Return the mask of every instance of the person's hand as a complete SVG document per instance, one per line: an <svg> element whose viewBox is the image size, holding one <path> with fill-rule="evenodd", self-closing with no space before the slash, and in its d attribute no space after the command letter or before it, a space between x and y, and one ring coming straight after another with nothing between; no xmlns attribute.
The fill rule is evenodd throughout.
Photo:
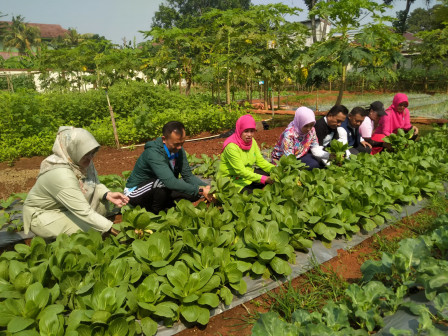
<svg viewBox="0 0 448 336"><path fill-rule="evenodd" d="M109 231L111 235L117 236L117 235L121 232L117 230L112 227L111 227L110 231Z"/></svg>
<svg viewBox="0 0 448 336"><path fill-rule="evenodd" d="M214 199L213 195L209 194L211 186L209 185L204 187L203 186L202 197L203 195L205 199L210 202L214 202L215 201L215 197Z"/></svg>
<svg viewBox="0 0 448 336"><path fill-rule="evenodd" d="M274 181L269 175L265 181L265 184L274 184L275 181Z"/></svg>
<svg viewBox="0 0 448 336"><path fill-rule="evenodd" d="M373 146L369 143L365 141L362 141L361 144L365 147L373 148L371 147Z"/></svg>
<svg viewBox="0 0 448 336"><path fill-rule="evenodd" d="M120 208L129 203L129 198L123 194L119 192L108 192L106 198L109 201L118 207L120 207Z"/></svg>
<svg viewBox="0 0 448 336"><path fill-rule="evenodd" d="M103 237L105 238L112 235L115 236L116 236L121 232L117 230L112 227L109 230L102 233Z"/></svg>
<svg viewBox="0 0 448 336"><path fill-rule="evenodd" d="M414 131L414 135L418 135L419 130L418 129L416 126L412 126L412 128Z"/></svg>

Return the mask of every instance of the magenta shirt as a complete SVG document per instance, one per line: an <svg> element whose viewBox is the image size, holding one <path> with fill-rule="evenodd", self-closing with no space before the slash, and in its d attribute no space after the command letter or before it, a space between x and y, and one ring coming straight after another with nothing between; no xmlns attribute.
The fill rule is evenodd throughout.
<svg viewBox="0 0 448 336"><path fill-rule="evenodd" d="M374 134L383 134L387 136L392 133L396 133L399 128L403 129L406 131L411 130L412 126L410 122L410 113L407 108L401 113L397 112L396 108L401 102L408 101L406 95L398 93L394 98L392 104L386 111L387 115L381 117L379 121L378 127L375 129Z"/></svg>

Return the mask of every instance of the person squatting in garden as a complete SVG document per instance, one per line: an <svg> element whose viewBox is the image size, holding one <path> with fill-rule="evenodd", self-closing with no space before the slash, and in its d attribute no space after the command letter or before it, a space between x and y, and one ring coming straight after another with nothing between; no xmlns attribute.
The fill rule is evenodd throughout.
<svg viewBox="0 0 448 336"><path fill-rule="evenodd" d="M129 197L129 203L134 206L139 205L147 210L156 214L175 205L175 201L186 199L193 202L198 200L202 196L208 200L212 200L211 195L209 197L210 186L192 174L183 145L186 139L186 134L184 125L180 122L176 121L171 121L163 126L162 132L163 136L146 143L144 152L140 155L130 176L126 184L124 194Z"/></svg>
<svg viewBox="0 0 448 336"><path fill-rule="evenodd" d="M115 234L111 221L104 217L108 213L107 201L118 207L122 207L128 203L128 197L118 192L110 192L106 186L99 183L98 176L92 160L100 146L93 136L87 130L65 126L61 126L58 131L52 150L53 154L45 159L41 164L40 171L36 182L25 200L23 210L24 230L27 234L30 230L37 235L46 238L54 238L60 234L72 234L78 231L86 231L93 229L102 232L110 231Z"/></svg>
<svg viewBox="0 0 448 336"><path fill-rule="evenodd" d="M316 123L315 115L313 111L306 107L302 106L297 109L293 120L282 133L271 154L271 159L274 163L279 160L284 155L293 155L299 160L307 165L310 170L314 168L323 168L326 166L320 161L329 159L330 154L324 150L319 144L314 126Z"/></svg>
<svg viewBox="0 0 448 336"><path fill-rule="evenodd" d="M323 149L330 146L330 142L334 139L335 141L339 139L338 127L345 121L348 113L348 109L343 105L334 105L328 112L326 116L318 120L314 126L316 133L319 145L323 147ZM323 163L328 164L328 159L322 159Z"/></svg>
<svg viewBox="0 0 448 336"><path fill-rule="evenodd" d="M265 160L262 155L259 147L256 141L253 137L256 130L256 123L251 115L244 115L237 119L235 133L226 139L223 145L220 165L217 174L217 178L224 177L230 177L233 183L240 188L241 192L247 191L248 193L252 193L254 189L259 189L263 188L265 184L272 184L273 180L268 176L274 165ZM255 164L260 168L253 169Z"/></svg>
<svg viewBox="0 0 448 336"><path fill-rule="evenodd" d="M367 113L365 109L361 107L355 107L350 112L348 116L344 122L342 122L340 127L338 127L338 132L340 140L343 144L347 144L351 147L348 151L347 156L348 158L351 154L356 155L362 152L366 153L370 153L372 146L367 142L363 138L360 134L359 127L363 122L365 118Z"/></svg>
<svg viewBox="0 0 448 336"><path fill-rule="evenodd" d="M363 122L359 128L360 135L362 136L365 141L369 143L372 147L371 154L375 154L379 152L384 148L389 149L391 148L390 144L380 141L376 141L372 139L373 132L378 126L380 118L386 114L383 103L379 101L375 101L365 108L368 113Z"/></svg>
<svg viewBox="0 0 448 336"><path fill-rule="evenodd" d="M408 132L412 129L414 130L414 134L412 138L414 141L418 135L418 128L410 123L410 113L408 109L408 97L402 93L398 93L394 96L392 104L386 109L386 115L384 115L380 118L378 126L374 131L372 137L373 141L381 141L386 136L388 136L392 133L396 133L400 128L407 132Z"/></svg>

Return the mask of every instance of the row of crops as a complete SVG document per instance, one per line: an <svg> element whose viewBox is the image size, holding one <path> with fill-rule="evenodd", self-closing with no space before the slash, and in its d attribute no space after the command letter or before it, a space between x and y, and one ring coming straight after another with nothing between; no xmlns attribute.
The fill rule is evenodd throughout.
<svg viewBox="0 0 448 336"><path fill-rule="evenodd" d="M21 91L16 93L0 92L0 108L2 115L0 122L0 161L10 161L20 157L26 157L38 155L49 155L59 126L68 125L85 128L90 131L101 145L114 145L114 137L105 90L96 90L84 93L74 92L53 92L40 94L33 91ZM171 120L179 120L185 124L187 135L193 135L204 131L213 132L234 127L236 121L246 110L236 105L221 106L212 104L210 96L199 94L187 97L163 87L141 82L133 82L114 85L107 92L115 114L116 124L120 144L135 144L159 137L164 124Z"/></svg>
<svg viewBox="0 0 448 336"><path fill-rule="evenodd" d="M214 192L219 200L218 204L200 203L196 208L189 201L181 201L174 208L156 215L138 208L125 210L122 223L114 225L121 233L116 237L103 237L97 232L79 233L69 237L64 234L49 244L40 238L34 238L30 245L16 244L13 251L4 252L0 257L0 330L12 335L89 335L93 334L112 335L156 334L160 322L169 327L179 322L206 325L210 317L210 309L231 303L235 295L243 295L247 290L246 276L261 278L288 276L295 259L295 250L306 251L317 238L329 246L336 236L349 238L361 230L370 231L390 217L390 211L442 190L448 175L448 129L445 125L400 152L354 156L342 166L331 166L326 170L302 171L303 165L292 157L284 157L272 173L278 182L250 195L238 193L226 179L212 181Z"/></svg>
<svg viewBox="0 0 448 336"><path fill-rule="evenodd" d="M412 117L444 118L448 118L448 95L445 93L440 93L432 95L423 93L407 93L409 101L409 109ZM383 102L386 108L391 104L395 93L384 93L382 94L366 92L366 93L349 96L344 97L343 104L350 110L357 106L368 106L371 102L379 100ZM309 105L317 108L321 111L328 111L333 105L333 101L329 100L325 93L317 92L316 94L307 96L308 102L312 96L314 102ZM284 100L290 105L295 106L303 105L303 97L299 96L290 96ZM333 94L335 97L336 93Z"/></svg>
<svg viewBox="0 0 448 336"><path fill-rule="evenodd" d="M294 335L298 336L317 335L325 336L366 335L385 326L385 316L389 316L389 320L397 320L395 325L399 324L399 319L392 315L399 310L407 310L416 316L417 324L414 328L410 322L405 329L392 327L385 331L393 335L414 335L411 328L419 334L438 336L446 335L448 314L448 213L438 218L436 225L441 227L427 235L412 239L405 239L400 242L400 246L395 254L383 253L381 260L376 261L368 260L361 267L363 274L363 285L351 284L345 291L346 297L339 301L328 301L320 312L310 312L300 309L293 312L292 321L287 322L274 312L263 314L252 330L254 336L285 335ZM423 291L427 301L405 300L408 295L417 291ZM427 304L432 301L431 305Z"/></svg>

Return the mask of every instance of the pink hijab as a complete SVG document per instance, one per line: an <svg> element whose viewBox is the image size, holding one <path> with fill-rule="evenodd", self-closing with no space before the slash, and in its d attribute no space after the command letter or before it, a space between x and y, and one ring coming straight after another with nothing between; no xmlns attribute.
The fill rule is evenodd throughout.
<svg viewBox="0 0 448 336"><path fill-rule="evenodd" d="M310 109L306 107L302 106L303 107L300 107L296 110L294 120L288 125L290 126L288 127L293 126L295 131L299 136L302 136L307 135L301 132L302 128L306 125L312 122L315 124L316 121L314 112Z"/></svg>
<svg viewBox="0 0 448 336"><path fill-rule="evenodd" d="M403 113L399 113L397 109L398 105L404 102L408 102L407 95L402 93L398 93L394 96L392 104L386 109L387 115L381 116L378 126L374 131L373 135L382 134L380 135L387 136L392 133L396 133L399 128L401 128L405 130L409 130L412 126L410 122L410 113L407 107L404 109Z"/></svg>
<svg viewBox="0 0 448 336"><path fill-rule="evenodd" d="M394 96L392 104L390 105L388 109L392 109L393 111L398 113L397 108L399 104L405 102L409 104L407 95L403 93L398 93ZM409 111L406 107L403 112L404 113L408 112L409 114Z"/></svg>
<svg viewBox="0 0 448 336"><path fill-rule="evenodd" d="M236 125L235 133L233 134L225 140L223 145L222 152L229 143L234 143L244 150L250 150L252 143L252 139L249 143L244 142L241 136L244 130L249 129L256 129L256 124L254 119L251 115L247 114L242 116L237 120Z"/></svg>

